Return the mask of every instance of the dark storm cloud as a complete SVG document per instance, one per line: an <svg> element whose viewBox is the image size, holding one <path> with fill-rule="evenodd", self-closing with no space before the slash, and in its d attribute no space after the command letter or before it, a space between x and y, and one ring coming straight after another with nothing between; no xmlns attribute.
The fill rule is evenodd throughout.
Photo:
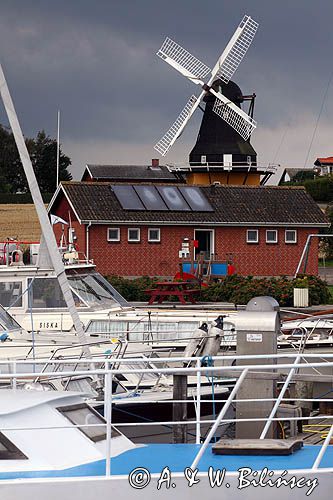
<svg viewBox="0 0 333 500"><path fill-rule="evenodd" d="M105 0L1 1L0 35L1 57L26 136L43 128L53 136L55 132L56 110L60 107L62 114L62 142L84 149L84 145L97 143L107 151L107 143L123 144L129 150L133 145L142 144L149 148L145 156L150 156L150 147L176 117L190 95L200 90L156 57L155 53L166 35L176 40L209 65L213 65L244 14L249 14L261 24L252 46L234 78L246 93L257 91L256 117L263 132L308 120L314 123L331 70L332 34L331 24L333 5L330 1L291 0L271 1L212 0L208 2L185 0ZM321 121L326 124L331 113L331 90ZM194 123L183 140L192 143L196 132ZM109 160L120 163L122 157Z"/></svg>

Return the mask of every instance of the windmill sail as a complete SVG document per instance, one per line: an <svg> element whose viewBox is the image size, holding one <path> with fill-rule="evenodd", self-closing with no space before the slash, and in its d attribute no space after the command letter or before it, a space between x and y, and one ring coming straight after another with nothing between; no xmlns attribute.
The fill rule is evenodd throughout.
<svg viewBox="0 0 333 500"><path fill-rule="evenodd" d="M159 57L176 69L182 74L187 77L195 83L203 84L203 80L211 71L211 69L190 53L185 49L171 39L167 37L157 53Z"/></svg>
<svg viewBox="0 0 333 500"><path fill-rule="evenodd" d="M257 123L248 115L232 102L227 99L220 92L216 92L212 91L216 97L215 102L213 107L213 111L221 118L225 121L232 127L242 136L244 140L248 140L251 134L256 127Z"/></svg>
<svg viewBox="0 0 333 500"><path fill-rule="evenodd" d="M165 155L181 133L190 118L201 101L195 96L193 94L179 115L177 119L166 133L161 139L154 147L155 151L156 150L163 156Z"/></svg>
<svg viewBox="0 0 333 500"><path fill-rule="evenodd" d="M215 66L212 72L213 78L219 78L226 83L228 83L237 69L251 44L255 35L259 25L250 16L244 16L244 17Z"/></svg>

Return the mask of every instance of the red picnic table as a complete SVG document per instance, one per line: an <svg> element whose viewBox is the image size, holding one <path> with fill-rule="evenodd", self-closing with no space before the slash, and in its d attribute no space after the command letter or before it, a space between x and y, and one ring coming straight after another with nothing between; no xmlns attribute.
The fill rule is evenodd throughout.
<svg viewBox="0 0 333 500"><path fill-rule="evenodd" d="M152 305L156 300L159 305L169 296L176 296L182 304L186 304L187 302L196 303L194 296L199 294L201 290L189 288L193 286L193 283L186 281L166 281L164 282L157 282L155 288L146 290L145 291L150 297L148 304Z"/></svg>

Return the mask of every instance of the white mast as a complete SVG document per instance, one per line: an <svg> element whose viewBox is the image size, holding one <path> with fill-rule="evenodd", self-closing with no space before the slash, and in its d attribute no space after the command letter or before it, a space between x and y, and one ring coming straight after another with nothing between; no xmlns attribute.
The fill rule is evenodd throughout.
<svg viewBox="0 0 333 500"><path fill-rule="evenodd" d="M72 292L69 286L61 256L57 246L55 237L39 188L22 132L1 65L0 66L0 92L16 144L28 183L31 194L40 223L43 238L47 248L51 261L65 300L73 321L80 343L84 344L88 343L77 311L75 305ZM84 345L83 351L86 356L90 356L90 351L88 347Z"/></svg>
<svg viewBox="0 0 333 500"><path fill-rule="evenodd" d="M58 110L57 115L57 150L56 169L56 190L59 184L59 166L60 146L60 110Z"/></svg>

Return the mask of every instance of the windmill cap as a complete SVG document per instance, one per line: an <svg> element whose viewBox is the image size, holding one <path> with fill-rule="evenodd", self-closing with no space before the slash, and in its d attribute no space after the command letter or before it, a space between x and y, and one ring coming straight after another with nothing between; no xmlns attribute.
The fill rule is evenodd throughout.
<svg viewBox="0 0 333 500"><path fill-rule="evenodd" d="M216 79L212 84L212 88L216 90L220 90L219 87L221 87L221 90L224 96L232 102L239 103L243 102L243 95L241 90L239 86L235 83L230 80L227 84L220 79ZM210 93L205 96L204 101L215 101L215 97Z"/></svg>

